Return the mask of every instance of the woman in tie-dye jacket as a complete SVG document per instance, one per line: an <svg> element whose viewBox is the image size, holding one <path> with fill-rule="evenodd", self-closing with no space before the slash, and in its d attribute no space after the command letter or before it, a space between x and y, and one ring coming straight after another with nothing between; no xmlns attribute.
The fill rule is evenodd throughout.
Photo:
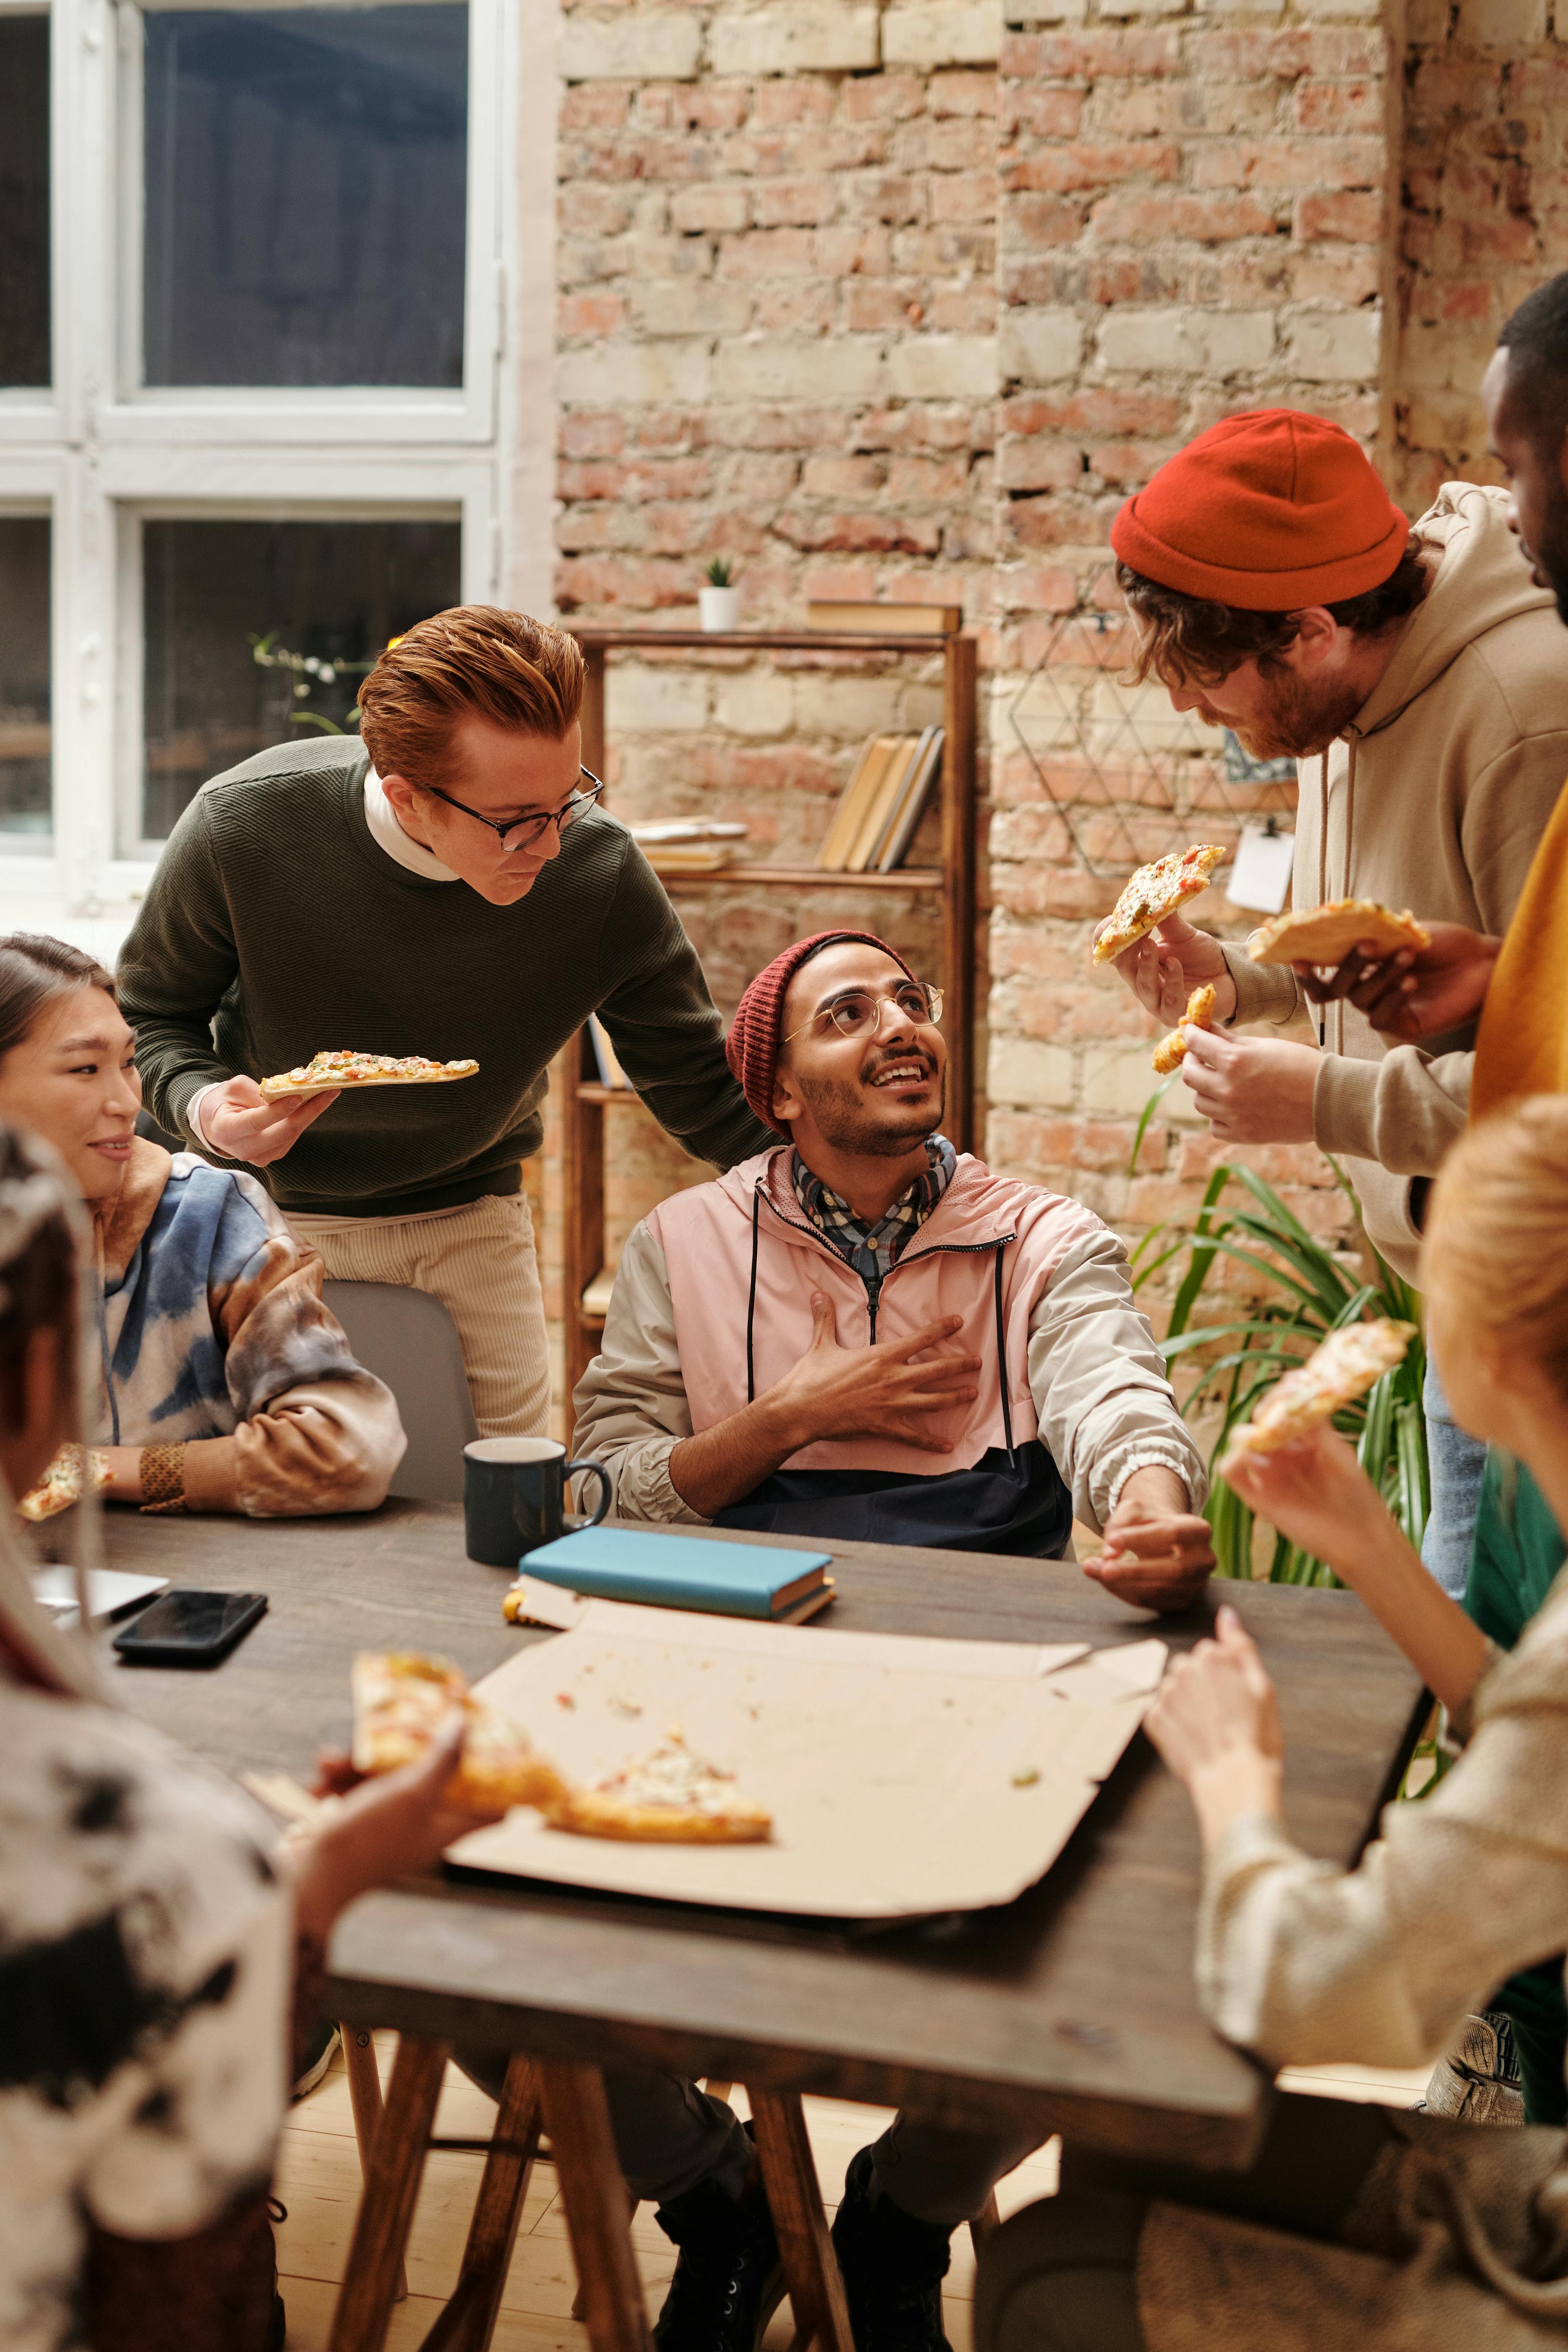
<svg viewBox="0 0 1568 2352"><path fill-rule="evenodd" d="M106 1450L110 1499L163 1508L279 1516L373 1509L382 1499L406 1443L392 1393L353 1359L343 1330L321 1302L321 1260L295 1242L279 1213L254 1177L159 1147L133 1134L141 1097L132 1034L119 1013L110 975L81 950L54 940L18 933L0 940L0 1117L35 1130L63 1157L92 1214L101 1276L102 1403L97 1443Z"/></svg>

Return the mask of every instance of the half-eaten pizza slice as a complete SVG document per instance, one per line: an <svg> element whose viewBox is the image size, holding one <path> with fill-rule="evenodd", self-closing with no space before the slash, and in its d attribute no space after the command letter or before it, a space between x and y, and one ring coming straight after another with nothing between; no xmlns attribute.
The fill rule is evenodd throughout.
<svg viewBox="0 0 1568 2352"><path fill-rule="evenodd" d="M79 1501L89 1486L94 1493L102 1493L110 1482L107 1456L100 1451L70 1442L63 1444L38 1482L19 1499L16 1507L21 1517L33 1523L42 1522L67 1510Z"/></svg>
<svg viewBox="0 0 1568 2352"><path fill-rule="evenodd" d="M1117 958L1186 901L1200 894L1228 854L1222 846L1197 845L1181 853L1174 853L1138 869L1124 887L1108 920L1094 941L1092 961L1098 965Z"/></svg>
<svg viewBox="0 0 1568 2352"><path fill-rule="evenodd" d="M1303 963L1318 967L1336 966L1362 941L1374 943L1381 956L1404 947L1421 949L1430 944L1430 935L1407 909L1400 914L1374 900L1346 898L1310 908L1289 911L1270 919L1249 936L1246 949L1250 960L1262 963Z"/></svg>
<svg viewBox="0 0 1568 2352"><path fill-rule="evenodd" d="M1216 1000L1216 990L1213 984L1204 984L1192 992L1181 1022L1156 1045L1152 1056L1153 1067L1157 1074L1167 1075L1178 1068L1187 1051L1186 1025L1209 1028Z"/></svg>
<svg viewBox="0 0 1568 2352"><path fill-rule="evenodd" d="M259 1091L267 1100L305 1096L329 1089L448 1083L476 1075L479 1064L471 1058L443 1062L418 1055L399 1057L340 1050L317 1053L309 1062L283 1074L264 1078L259 1083Z"/></svg>
<svg viewBox="0 0 1568 2352"><path fill-rule="evenodd" d="M465 1676L447 1659L420 1653L360 1653L352 1667L354 1714L352 1760L359 1770L371 1775L385 1774L423 1759L455 1708L465 1714L467 1728L461 1763L446 1791L452 1801L486 1812L523 1805L545 1808L563 1800L567 1790L558 1773L532 1747L525 1732L472 1694Z"/></svg>
<svg viewBox="0 0 1568 2352"><path fill-rule="evenodd" d="M771 1836L772 1818L767 1808L737 1793L733 1776L694 1754L678 1730L674 1730L643 1759L624 1767L586 1789L570 1790L557 1805L543 1808L550 1828L583 1835L631 1842L732 1843L764 1842Z"/></svg>
<svg viewBox="0 0 1568 2352"><path fill-rule="evenodd" d="M1331 1333L1306 1361L1282 1377L1255 1410L1253 1419L1230 1433L1231 1452L1271 1453L1284 1449L1363 1395L1402 1360L1417 1327L1406 1322L1382 1318L1352 1324Z"/></svg>

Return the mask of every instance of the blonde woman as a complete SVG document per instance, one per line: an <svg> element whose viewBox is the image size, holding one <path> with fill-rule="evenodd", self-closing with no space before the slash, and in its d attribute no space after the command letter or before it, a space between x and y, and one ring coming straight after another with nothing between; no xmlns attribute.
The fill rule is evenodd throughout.
<svg viewBox="0 0 1568 2352"><path fill-rule="evenodd" d="M1496 1985L1568 1945L1568 1578L1562 1578L1508 1656L1432 1583L1343 1441L1325 1428L1290 1453L1237 1462L1225 1473L1255 1509L1328 1560L1386 1627L1447 1707L1464 1754L1427 1801L1389 1809L1381 1836L1352 1873L1311 1859L1292 1843L1282 1822L1283 1746L1269 1675L1233 1612L1168 1677L1147 1729L1193 1799L1207 1855L1197 1960L1200 2001L1218 2031L1273 2069L1334 2061L1406 2069L1429 2061ZM1015 2218L988 2251L976 2312L981 2352L1319 2352L1354 2336L1385 2352L1509 2352L1568 2340L1568 2149L1559 2128L1484 2131L1420 2114L1282 2097L1258 2162L1247 2176L1207 2176L1065 2156L1061 2197ZM1434 1192L1423 1255L1430 1347L1461 1424L1525 1462L1560 1525L1568 1517L1568 1097L1531 1099L1471 1130L1450 1157Z"/></svg>

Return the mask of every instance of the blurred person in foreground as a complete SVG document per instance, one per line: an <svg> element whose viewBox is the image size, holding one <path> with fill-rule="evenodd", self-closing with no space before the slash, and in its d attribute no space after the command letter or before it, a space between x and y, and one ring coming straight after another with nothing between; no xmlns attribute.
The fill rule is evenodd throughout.
<svg viewBox="0 0 1568 2352"><path fill-rule="evenodd" d="M120 992L153 1118L214 1160L256 1170L301 1243L319 1253L329 1278L410 1285L439 1298L454 1317L480 1435L545 1434L549 1409L549 1351L522 1162L540 1150L549 1062L597 1012L634 1089L666 1130L694 1156L727 1166L758 1148L762 1137L723 1060L721 1024L695 953L660 881L627 831L596 805L602 785L580 765L584 656L570 632L517 613L474 604L432 616L387 646L361 687L360 735L290 742L258 754L204 784L175 825L119 962ZM264 1101L257 1082L336 1050L478 1061L478 1072L456 1084L366 1087Z"/></svg>
<svg viewBox="0 0 1568 2352"><path fill-rule="evenodd" d="M1500 1981L1568 1943L1568 1579L1562 1578L1509 1655L1434 1586L1345 1442L1326 1426L1288 1451L1236 1457L1221 1470L1252 1508L1327 1561L1380 1620L1445 1706L1459 1759L1421 1801L1394 1803L1357 1868L1343 1872L1300 1851L1283 1825L1284 1748L1272 1685L1234 1611L1220 1611L1217 1637L1172 1666L1145 1728L1192 1798L1207 1858L1197 1958L1199 2000L1217 2029L1268 2068L1335 2062L1402 2069L1427 2061ZM1393 2352L1516 2352L1561 2343L1568 2315L1568 2173L1559 2040L1556 2124L1490 2131L1419 2113L1291 2095L1278 2099L1259 2158L1246 2175L1203 2174L1065 2151L1061 2197L1013 2218L982 2254L976 2317L979 2352L1195 2352L1195 2347L1335 2352L1349 2334ZM1434 1190L1422 1259L1432 1348L1462 1425L1526 1462L1560 1522L1568 1524L1568 1301L1561 1244L1568 1224L1568 1097L1534 1097L1477 1126L1452 1152Z"/></svg>
<svg viewBox="0 0 1568 2352"><path fill-rule="evenodd" d="M88 1644L60 1630L34 1602L11 1505L81 1426L79 1367L92 1247L67 1175L45 1148L0 1125L0 2341L12 2352L278 2352L286 2336L267 2200L287 2085L319 2005L329 1931L340 1910L369 1887L426 1867L482 1817L449 1805L444 1793L462 1753L459 1720L424 1764L357 1791L312 1835L281 1850L268 1819L219 1775L111 1704Z"/></svg>
<svg viewBox="0 0 1568 2352"><path fill-rule="evenodd" d="M108 1464L107 1498L153 1511L226 1511L262 1517L371 1510L382 1501L406 1442L392 1391L354 1360L342 1328L323 1305L321 1260L300 1246L256 1178L165 1150L134 1133L141 1096L133 1034L118 1007L112 976L82 950L53 938L17 933L0 940L0 1118L32 1130L57 1151L89 1209L99 1285L91 1440Z"/></svg>
<svg viewBox="0 0 1568 2352"><path fill-rule="evenodd" d="M1294 756L1300 764L1292 904L1362 898L1492 933L1508 922L1568 769L1568 675L1549 589L1531 583L1513 544L1503 491L1451 482L1414 526L1393 503L1359 445L1337 425L1283 408L1223 419L1167 461L1122 509L1112 530L1119 579L1139 641L1138 670L1165 683L1175 709L1233 730L1252 757ZM1192 987L1214 984L1217 1027L1190 1033L1183 1076L1217 1138L1228 1142L1314 1142L1344 1160L1368 1237L1395 1271L1413 1280L1428 1184L1467 1122L1475 1041L1474 1019L1460 1015L1420 1046L1388 1040L1344 997L1324 1005L1292 967L1260 965L1175 914L1118 959L1116 969L1145 1007L1168 1025L1180 1018ZM1463 1591L1484 1454L1455 1424L1430 1370L1426 1401L1434 1498L1423 1557L1452 1597ZM1315 1044L1278 1034L1311 1013Z"/></svg>

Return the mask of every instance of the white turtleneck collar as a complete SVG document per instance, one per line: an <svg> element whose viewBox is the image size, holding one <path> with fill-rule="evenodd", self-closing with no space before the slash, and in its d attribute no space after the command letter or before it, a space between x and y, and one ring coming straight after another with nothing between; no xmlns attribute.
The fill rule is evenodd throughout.
<svg viewBox="0 0 1568 2352"><path fill-rule="evenodd" d="M456 881L460 877L435 856L433 852L412 838L402 827L373 765L367 770L364 781L364 809L368 827L376 845L395 862L421 877L442 882Z"/></svg>

